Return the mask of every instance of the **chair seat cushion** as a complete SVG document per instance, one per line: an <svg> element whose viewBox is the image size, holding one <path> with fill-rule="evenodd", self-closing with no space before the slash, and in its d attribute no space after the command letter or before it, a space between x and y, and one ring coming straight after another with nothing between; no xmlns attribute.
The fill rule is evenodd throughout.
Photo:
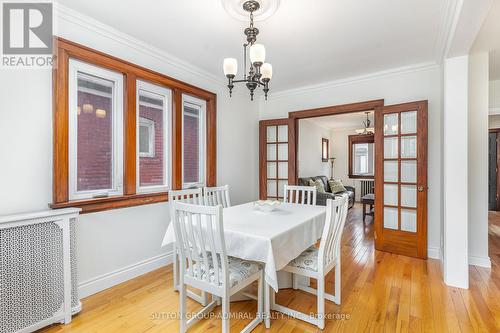
<svg viewBox="0 0 500 333"><path fill-rule="evenodd" d="M288 266L299 268L316 272L318 269L318 253L319 249L314 246L311 246L306 250L302 252L299 256L291 261Z"/></svg>
<svg viewBox="0 0 500 333"><path fill-rule="evenodd" d="M245 260L239 258L233 257L228 256L229 287L231 288L236 286L243 280L247 278L260 270L261 268L260 264L256 262ZM198 267L201 267L201 275L202 279L206 279L207 269L206 271L206 266L203 262L198 265L197 263L193 265L193 269L197 274ZM209 255L210 266L208 270L209 277L209 281L213 283L216 277L215 273L215 269L212 263L211 256ZM222 270L220 262L219 265L219 276L222 280ZM222 281L219 281L219 285L222 285Z"/></svg>

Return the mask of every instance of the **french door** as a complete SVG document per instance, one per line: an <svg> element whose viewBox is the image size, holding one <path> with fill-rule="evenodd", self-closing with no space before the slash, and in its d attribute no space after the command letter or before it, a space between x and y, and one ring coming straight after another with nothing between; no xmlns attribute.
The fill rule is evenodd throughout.
<svg viewBox="0 0 500 333"><path fill-rule="evenodd" d="M289 167L289 161L293 161L293 157L289 152L289 141L293 139L294 135L290 134L291 130L289 125L291 120L286 118L282 119L264 120L259 122L259 165L260 173L259 177L260 181L259 197L263 200L268 199L282 200L284 195L284 185L288 184L289 172L294 172Z"/></svg>
<svg viewBox="0 0 500 333"><path fill-rule="evenodd" d="M427 258L427 101L422 101L389 106L377 107L375 113L375 134L376 150L375 185L375 246L377 250L385 251L414 257Z"/></svg>

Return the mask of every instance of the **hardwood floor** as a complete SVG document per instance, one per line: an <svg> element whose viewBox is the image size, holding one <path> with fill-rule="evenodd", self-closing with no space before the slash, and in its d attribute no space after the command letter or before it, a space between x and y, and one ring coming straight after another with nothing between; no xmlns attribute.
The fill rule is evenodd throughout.
<svg viewBox="0 0 500 333"><path fill-rule="evenodd" d="M367 226L363 227L360 205L350 210L343 238L342 256L342 305L338 306L326 300L325 310L334 318L327 320L325 332L500 332L500 213L490 214L490 249L493 265L492 270L470 266L470 290L446 287L443 282L439 260L423 260L374 251L372 217L367 217ZM89 297L83 300L83 311L75 317L70 325L56 325L45 329L41 332L178 332L177 320L171 318L178 310L178 294L172 290L172 272L170 266L152 272ZM278 313L274 313L270 331L260 325L252 332L321 332L316 327L295 319L283 317ZM283 290L277 296L277 302L307 313L316 311L316 297L301 291ZM246 314L246 319L231 319L231 332L239 332L255 315L256 301L231 302L232 314ZM188 332L220 332L221 326L220 318L204 319ZM188 311L197 311L201 306L189 299ZM327 291L333 291L333 270L328 278Z"/></svg>

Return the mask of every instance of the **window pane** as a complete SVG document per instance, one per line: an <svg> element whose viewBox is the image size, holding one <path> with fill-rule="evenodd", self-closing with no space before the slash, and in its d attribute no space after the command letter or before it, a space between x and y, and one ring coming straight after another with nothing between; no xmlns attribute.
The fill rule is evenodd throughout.
<svg viewBox="0 0 500 333"><path fill-rule="evenodd" d="M398 138L396 137L390 137L388 138L384 138L384 158L397 158L398 156Z"/></svg>
<svg viewBox="0 0 500 333"><path fill-rule="evenodd" d="M384 135L394 135L398 134L398 114L396 113L391 113L393 114L388 114L384 115Z"/></svg>
<svg viewBox="0 0 500 333"><path fill-rule="evenodd" d="M353 155L352 153L353 163L353 174L358 175L374 175L374 143L358 143L352 145Z"/></svg>
<svg viewBox="0 0 500 333"><path fill-rule="evenodd" d="M203 118L202 110L199 106L189 103L185 103L183 111L183 171L184 183L202 183L204 179L201 179L202 171L202 165L201 154L203 147L203 139L201 135L202 125L202 116Z"/></svg>
<svg viewBox="0 0 500 333"><path fill-rule="evenodd" d="M156 186L161 186L166 184L165 179L165 155L164 134L165 126L164 122L165 116L165 96L145 90L139 89L139 139L139 187Z"/></svg>
<svg viewBox="0 0 500 333"><path fill-rule="evenodd" d="M113 188L113 140L112 136L113 132L113 97L114 82L79 72L77 76L77 166L76 191L104 190Z"/></svg>
<svg viewBox="0 0 500 333"><path fill-rule="evenodd" d="M384 228L392 229L397 230L398 228L398 209L396 208L388 207L384 207L383 214L384 212Z"/></svg>
<svg viewBox="0 0 500 333"><path fill-rule="evenodd" d="M276 138L277 132L276 134L277 128L276 126L268 126L267 129L267 142L276 142L277 140L277 136Z"/></svg>

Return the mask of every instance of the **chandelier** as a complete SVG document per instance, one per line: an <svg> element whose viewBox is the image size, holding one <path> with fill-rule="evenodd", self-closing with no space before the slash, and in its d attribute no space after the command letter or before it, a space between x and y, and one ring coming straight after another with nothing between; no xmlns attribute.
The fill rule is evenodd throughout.
<svg viewBox="0 0 500 333"><path fill-rule="evenodd" d="M269 82L272 77L272 65L264 62L266 53L264 45L256 43L257 36L259 33L259 29L254 27L253 20L253 13L260 8L259 1L251 1L243 2L243 8L245 11L250 13L250 26L245 29L246 41L243 45L244 51L244 67L242 79L238 80L234 80L237 73L237 59L233 58L225 58L223 64L223 70L225 75L228 79L229 94L232 95L232 91L235 83L245 83L247 88L250 90L250 97L253 102L254 90L258 87L263 87L266 101L269 89ZM246 73L247 53L247 47L249 47L250 67L247 75Z"/></svg>
<svg viewBox="0 0 500 333"><path fill-rule="evenodd" d="M364 128L360 129L356 129L356 133L360 135L367 135L374 134L374 128L369 126L371 125L371 122L369 116L370 112L365 112L366 116L366 121L362 121L363 125Z"/></svg>

